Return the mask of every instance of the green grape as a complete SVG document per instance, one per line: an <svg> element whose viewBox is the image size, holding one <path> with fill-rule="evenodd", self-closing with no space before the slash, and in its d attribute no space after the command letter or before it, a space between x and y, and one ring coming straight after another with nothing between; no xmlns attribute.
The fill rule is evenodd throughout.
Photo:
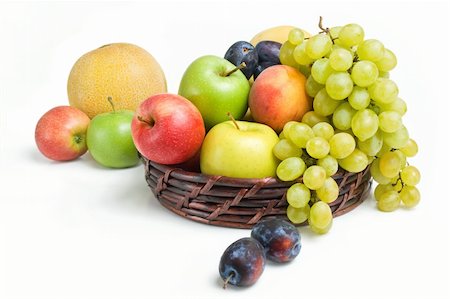
<svg viewBox="0 0 450 299"><path fill-rule="evenodd" d="M392 133L383 132L383 137L384 143L392 148L399 149L399 148L403 148L408 142L409 138L409 134L405 126L400 126L402 127L398 130Z"/></svg>
<svg viewBox="0 0 450 299"><path fill-rule="evenodd" d="M321 187L322 187L325 181L326 177L326 173L325 169L320 166L314 165L309 167L304 171L303 176L303 182L306 186L307 187L312 190L316 190Z"/></svg>
<svg viewBox="0 0 450 299"><path fill-rule="evenodd" d="M325 138L321 137L314 137L310 139L309 139L306 144L306 150L309 155L313 158L318 159L326 157L328 155L330 147L328 142Z"/></svg>
<svg viewBox="0 0 450 299"><path fill-rule="evenodd" d="M354 82L357 86L363 87L367 87L371 85L378 79L379 75L378 69L376 65L372 62L367 60L362 60L355 63L351 71L351 77Z"/></svg>
<svg viewBox="0 0 450 299"><path fill-rule="evenodd" d="M367 39L369 40L365 40L360 44L358 45L357 52L358 56L360 60L369 60L373 62L375 62L381 60L384 56L384 45L379 41L375 39Z"/></svg>
<svg viewBox="0 0 450 299"><path fill-rule="evenodd" d="M330 221L330 222L326 227L322 228L317 227L312 223L311 223L310 219L308 219L308 223L310 228L314 233L319 234L325 234L331 229L333 222L334 221Z"/></svg>
<svg viewBox="0 0 450 299"><path fill-rule="evenodd" d="M333 69L331 68L330 63L328 58L320 58L314 62L311 68L311 75L314 79L317 82L321 84L325 84L330 74L333 73Z"/></svg>
<svg viewBox="0 0 450 299"><path fill-rule="evenodd" d="M385 112L381 112L378 116L379 120L379 125L381 130L388 133L392 133L398 130L402 125L402 117L398 112L394 111L383 111Z"/></svg>
<svg viewBox="0 0 450 299"><path fill-rule="evenodd" d="M338 106L334 112L332 118L333 123L336 129L338 129L344 131L350 129L353 116L354 116L357 111L351 107L349 103L348 102L344 102Z"/></svg>
<svg viewBox="0 0 450 299"><path fill-rule="evenodd" d="M292 181L300 177L304 172L306 168L306 165L304 161L299 157L289 157L281 162L278 166L276 172L278 178L283 181Z"/></svg>
<svg viewBox="0 0 450 299"><path fill-rule="evenodd" d="M404 169L402 168L406 167L407 162L406 157L406 155L402 152L399 150L394 150L393 152L398 156L401 162L400 165L401 163L401 165L400 169Z"/></svg>
<svg viewBox="0 0 450 299"><path fill-rule="evenodd" d="M391 151L393 148L385 143L383 139L383 142L383 144L381 148L376 155L376 156L380 157L385 153ZM381 132L382 137L380 138L384 139L383 138L384 133L380 130L379 132Z"/></svg>
<svg viewBox="0 0 450 299"><path fill-rule="evenodd" d="M376 103L381 105L386 104L392 103L397 98L398 94L398 88L394 81L390 80L391 79L378 78L375 83L368 87L368 90L371 97Z"/></svg>
<svg viewBox="0 0 450 299"><path fill-rule="evenodd" d="M401 174L401 178L404 184L406 184L408 186L415 186L420 182L421 176L419 171L416 167L412 166L407 166L403 168Z"/></svg>
<svg viewBox="0 0 450 299"><path fill-rule="evenodd" d="M351 94L349 95L348 100L350 106L356 110L359 110L364 109L368 107L370 103L370 96L368 90L365 88L357 86L354 86Z"/></svg>
<svg viewBox="0 0 450 299"><path fill-rule="evenodd" d="M311 127L306 124L297 122L288 127L288 132L287 130L289 140L293 142L296 146L301 148L305 148L308 140L314 137L314 133L311 128Z"/></svg>
<svg viewBox="0 0 450 299"><path fill-rule="evenodd" d="M340 42L338 38L339 36L339 34L342 28L342 26L336 26L329 29L329 34L331 39L334 40L335 44L333 46L337 44L338 45L340 45Z"/></svg>
<svg viewBox="0 0 450 299"><path fill-rule="evenodd" d="M354 172L355 173L363 171L369 164L367 155L363 152L357 148L355 148L355 149L351 154L344 158L338 160L338 164L344 169L350 172Z"/></svg>
<svg viewBox="0 0 450 299"><path fill-rule="evenodd" d="M332 51L331 52L329 58L329 63L330 67L336 71L347 71L352 66L353 62L353 56L351 52L345 49L341 48L337 48Z"/></svg>
<svg viewBox="0 0 450 299"><path fill-rule="evenodd" d="M314 59L318 59L324 56L330 51L332 46L332 42L329 36L325 34L318 34L309 38L305 49L306 53L310 58Z"/></svg>
<svg viewBox="0 0 450 299"><path fill-rule="evenodd" d="M322 167L325 169L326 173L327 176L331 176L335 174L338 170L338 164L337 159L330 155L328 155L325 157L317 160L317 165Z"/></svg>
<svg viewBox="0 0 450 299"><path fill-rule="evenodd" d="M286 194L289 205L295 208L301 208L306 206L309 202L311 197L311 193L310 191L304 184L300 183L295 183L297 184L294 184L288 189Z"/></svg>
<svg viewBox="0 0 450 299"><path fill-rule="evenodd" d="M328 95L332 98L336 100L342 100L346 98L351 94L353 87L353 82L351 76L346 72L336 72L329 75L326 81L325 85Z"/></svg>
<svg viewBox="0 0 450 299"><path fill-rule="evenodd" d="M407 157L414 157L418 152L418 146L416 142L412 139L410 138L405 145L405 146L400 148L400 152L401 150L406 156Z"/></svg>
<svg viewBox="0 0 450 299"><path fill-rule="evenodd" d="M379 121L378 117L375 112L369 109L364 109L356 112L351 121L351 126L352 130L356 137L363 141L375 135L378 129Z"/></svg>
<svg viewBox="0 0 450 299"><path fill-rule="evenodd" d="M297 64L298 63L300 65L309 65L314 61L311 57L310 58L306 52L306 48L309 43L309 39L308 41L305 41L299 45L295 46L295 48L293 52L293 56Z"/></svg>
<svg viewBox="0 0 450 299"><path fill-rule="evenodd" d="M334 136L334 130L333 126L326 122L319 122L312 127L313 132L316 137L321 137L327 140L331 139L332 136Z"/></svg>
<svg viewBox="0 0 450 299"><path fill-rule="evenodd" d="M284 130L282 130L279 135L279 136L280 141L282 139L286 139L286 138Z"/></svg>
<svg viewBox="0 0 450 299"><path fill-rule="evenodd" d="M279 57L280 61L283 65L287 65L296 68L298 68L299 64L295 61L293 54L296 47L296 45L292 44L288 41L286 41L281 47Z"/></svg>
<svg viewBox="0 0 450 299"><path fill-rule="evenodd" d="M322 88L316 95L313 102L313 108L315 112L323 116L328 116L332 114L341 103L341 101L338 101L331 98L328 94L325 88Z"/></svg>
<svg viewBox="0 0 450 299"><path fill-rule="evenodd" d="M292 28L294 29L291 29L288 35L288 40L291 44L296 45L297 45L301 44L304 40L305 36L304 37L304 33L301 29L297 28Z"/></svg>
<svg viewBox="0 0 450 299"><path fill-rule="evenodd" d="M301 208L296 208L290 205L287 208L287 209L286 213L288 218L292 223L296 224L300 224L306 221L307 221L308 218L310 214L310 207L308 204Z"/></svg>
<svg viewBox="0 0 450 299"><path fill-rule="evenodd" d="M384 78L388 79L390 78L390 74L389 72L385 72L378 70L379 75L377 76L380 78Z"/></svg>
<svg viewBox="0 0 450 299"><path fill-rule="evenodd" d="M392 183L391 182L391 178L386 177L381 173L379 165L380 159L378 158L374 160L373 160L370 167L370 171L372 176L374 180L380 184L384 184L383 185Z"/></svg>
<svg viewBox="0 0 450 299"><path fill-rule="evenodd" d="M318 201L311 206L310 210L309 219L309 223L316 227L320 229L325 228L332 222L333 218L332 212L330 206L326 203L322 201Z"/></svg>
<svg viewBox="0 0 450 299"><path fill-rule="evenodd" d="M320 84L316 81L314 79L312 75L310 75L306 81L305 87L306 89L307 94L311 97L315 97L319 91L323 88L324 88L324 85Z"/></svg>
<svg viewBox="0 0 450 299"><path fill-rule="evenodd" d="M330 155L337 159L342 159L348 156L355 150L356 144L355 140L353 136L347 133L342 132L336 134L329 140L330 150Z"/></svg>
<svg viewBox="0 0 450 299"><path fill-rule="evenodd" d="M310 65L299 65L298 69L305 77L309 77L311 74L311 69Z"/></svg>
<svg viewBox="0 0 450 299"><path fill-rule="evenodd" d="M319 114L312 110L307 112L303 115L302 120L303 123L308 125L308 126L312 127L316 124L320 122L329 122L328 118Z"/></svg>
<svg viewBox="0 0 450 299"><path fill-rule="evenodd" d="M385 48L383 57L379 60L376 63L377 66L379 70L384 72L388 72L395 68L395 67L397 64L397 59L394 53L390 50Z"/></svg>
<svg viewBox="0 0 450 299"><path fill-rule="evenodd" d="M396 153L391 151L384 154L380 157L379 165L379 169L380 169L382 175L389 178L393 178L397 176L401 170L402 162L400 158Z"/></svg>
<svg viewBox="0 0 450 299"><path fill-rule="evenodd" d="M339 44L340 44L346 47L350 47L355 46L361 43L364 39L364 31L362 27L360 25L356 24L347 24L340 29L338 37Z"/></svg>
<svg viewBox="0 0 450 299"><path fill-rule="evenodd" d="M381 131L377 131L373 136L363 141L359 140L358 138L357 143L358 148L369 156L376 156L377 154L380 150L382 148L383 142L382 132Z"/></svg>
<svg viewBox="0 0 450 299"><path fill-rule="evenodd" d="M400 201L400 197L398 192L393 190L388 190L380 195L377 204L378 209L385 212L389 212L393 211L399 207Z"/></svg>
<svg viewBox="0 0 450 299"><path fill-rule="evenodd" d="M407 106L405 101L398 97L395 100L390 103L387 104L377 103L380 108L380 112L389 111L394 111L398 113L402 116L407 112Z"/></svg>
<svg viewBox="0 0 450 299"><path fill-rule="evenodd" d="M394 190L394 186L393 188L392 184L378 184L375 189L374 192L374 196L377 201L378 201L381 195L382 194L386 192L386 191L390 191Z"/></svg>
<svg viewBox="0 0 450 299"><path fill-rule="evenodd" d="M277 143L273 148L273 152L276 157L280 160L284 160L290 157L301 157L302 153L302 149L301 149L296 146L290 141L287 139L280 139Z"/></svg>
<svg viewBox="0 0 450 299"><path fill-rule="evenodd" d="M321 200L326 203L330 203L334 201L338 198L339 194L339 187L335 180L333 178L329 177L327 178L326 178L324 183L323 186L316 190L317 197Z"/></svg>
<svg viewBox="0 0 450 299"><path fill-rule="evenodd" d="M416 187L412 186L404 186L402 190L400 191L399 196L401 201L407 208L411 208L417 205L420 201L420 193L418 189Z"/></svg>

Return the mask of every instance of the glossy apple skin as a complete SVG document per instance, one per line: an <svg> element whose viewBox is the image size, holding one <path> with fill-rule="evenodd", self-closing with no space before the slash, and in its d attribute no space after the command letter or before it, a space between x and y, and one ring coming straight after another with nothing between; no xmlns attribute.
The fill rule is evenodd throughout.
<svg viewBox="0 0 450 299"><path fill-rule="evenodd" d="M281 132L285 123L289 121L300 121L304 114L312 109L312 102L306 92L305 83L306 85L306 77L294 68L286 65L276 65L267 68L259 75L253 84L249 96L249 106L253 117L255 121L266 124L273 128L277 133Z"/></svg>
<svg viewBox="0 0 450 299"><path fill-rule="evenodd" d="M138 150L142 155L148 159L161 164L176 164L185 162L194 157L201 147L205 134L205 129L202 117L198 109L190 101L183 97L175 94L164 93L153 96L141 103L136 112L131 125L133 139Z"/></svg>
<svg viewBox="0 0 450 299"><path fill-rule="evenodd" d="M274 155L272 151L273 147L279 140L277 134L269 127L263 124L241 121L236 121L239 127L238 130L232 121L226 121L215 126L208 132L203 143L200 156L200 165L202 173L212 175L220 175L237 178L258 178L271 177L275 176L277 166L279 162Z"/></svg>
<svg viewBox="0 0 450 299"><path fill-rule="evenodd" d="M180 83L178 94L190 100L199 110L203 118L207 130L219 123L229 119L226 113L230 112L235 119L240 119L245 115L248 105L248 96L250 89L250 85L244 74L239 70L225 77L226 73L236 68L232 63L225 59L217 56L207 55L199 58L192 62L186 70Z"/></svg>
<svg viewBox="0 0 450 299"><path fill-rule="evenodd" d="M105 167L114 168L125 168L134 166L138 164L139 160L138 154L133 142L131 134L131 122L135 113L128 110L119 111L99 114L92 119L87 132L87 143L89 151L94 160Z"/></svg>
<svg viewBox="0 0 450 299"><path fill-rule="evenodd" d="M81 156L87 151L86 138L86 134L90 121L89 117L85 113L78 109L70 106L58 106L45 113L39 120L35 129L35 142L40 152L49 159L59 161L67 161L75 159Z"/></svg>

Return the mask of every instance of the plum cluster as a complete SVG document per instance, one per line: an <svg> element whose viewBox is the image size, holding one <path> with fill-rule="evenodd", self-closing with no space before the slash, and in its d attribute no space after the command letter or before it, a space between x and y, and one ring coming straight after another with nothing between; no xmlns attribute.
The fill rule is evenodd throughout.
<svg viewBox="0 0 450 299"><path fill-rule="evenodd" d="M292 261L299 254L301 247L301 238L298 229L291 223L285 220L278 218L268 218L257 223L253 228L251 232L251 237L242 238L234 242L224 251L219 264L219 271L220 275L224 281L224 288L229 284L240 286L249 286L254 284L263 273L266 263L266 259L278 263L284 263Z"/></svg>
<svg viewBox="0 0 450 299"><path fill-rule="evenodd" d="M245 41L238 41L231 45L223 57L235 65L238 66L245 62L245 66L241 70L248 80L252 77L256 79L262 71L271 66L281 64L279 57L281 45L280 43L273 41L262 41L254 46L250 43Z"/></svg>

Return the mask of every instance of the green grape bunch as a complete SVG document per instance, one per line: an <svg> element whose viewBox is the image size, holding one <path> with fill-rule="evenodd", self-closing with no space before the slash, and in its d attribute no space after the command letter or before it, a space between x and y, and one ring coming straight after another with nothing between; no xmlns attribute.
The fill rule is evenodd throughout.
<svg viewBox="0 0 450 299"><path fill-rule="evenodd" d="M390 72L397 66L397 59L394 53L379 40L366 38L364 30L360 25L351 23L343 26L325 28L320 17L319 26L320 32L308 38L304 36L303 31L297 28L292 29L287 40L280 49L280 63L299 69L307 78L306 91L313 100L313 110L306 113L300 122L293 121L286 123L280 135L280 140L273 150L274 154L281 162L277 169L277 176L281 181L296 181L288 190L286 195L288 204L287 215L293 224L308 223L312 231L321 234L328 232L332 226L333 218L329 204L338 198L340 188L332 176L341 168L350 172L360 172L369 167L372 177L378 184L373 192L379 210L387 212L393 211L402 205L410 209L419 203L420 195L417 185L420 181L420 171L406 160L415 156L418 151L417 143L410 137L402 119L407 111L406 102L399 97L399 87L390 77Z"/></svg>

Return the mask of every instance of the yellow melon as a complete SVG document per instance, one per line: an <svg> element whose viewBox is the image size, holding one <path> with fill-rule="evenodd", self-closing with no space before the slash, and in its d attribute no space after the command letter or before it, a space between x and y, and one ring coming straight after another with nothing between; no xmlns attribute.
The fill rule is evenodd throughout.
<svg viewBox="0 0 450 299"><path fill-rule="evenodd" d="M278 26L269 28L260 32L253 37L250 41L251 44L255 46L261 41L266 40L274 41L278 42L282 44L286 41L287 41L289 33L291 29L295 28L294 26L284 25L280 26ZM309 33L302 29L305 35L305 37L309 37L310 35Z"/></svg>
<svg viewBox="0 0 450 299"><path fill-rule="evenodd" d="M151 54L136 45L125 43L113 43L101 47L85 54L76 61L69 75L67 88L70 105L83 111L91 118L98 114L111 111L112 107L108 101L108 97L112 98L116 110L125 109L135 111L140 103L154 94L167 92L167 85L164 73L160 65Z"/></svg>

